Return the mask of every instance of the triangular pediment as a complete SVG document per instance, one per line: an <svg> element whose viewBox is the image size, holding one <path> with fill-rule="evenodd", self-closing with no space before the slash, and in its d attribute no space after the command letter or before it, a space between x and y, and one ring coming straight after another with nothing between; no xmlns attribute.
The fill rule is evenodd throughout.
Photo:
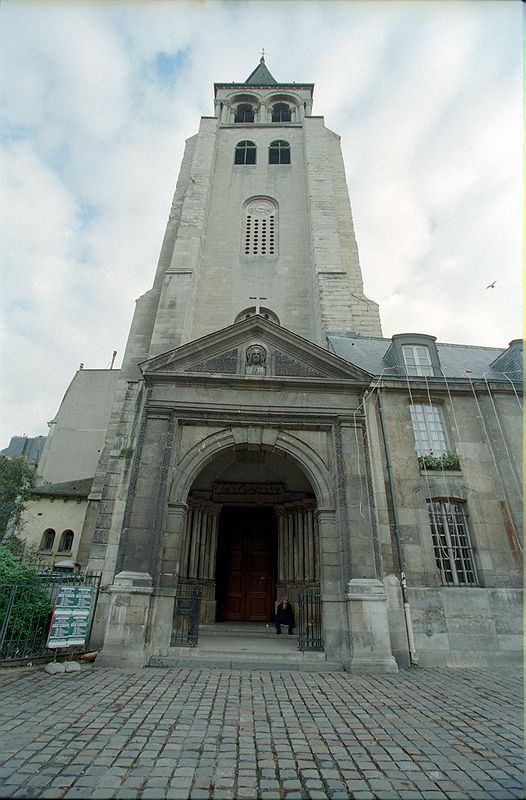
<svg viewBox="0 0 526 800"><path fill-rule="evenodd" d="M243 378L312 380L326 382L348 380L368 384L372 376L362 369L259 315L249 318L143 362L140 366L145 377L168 377L172 375L226 376Z"/></svg>

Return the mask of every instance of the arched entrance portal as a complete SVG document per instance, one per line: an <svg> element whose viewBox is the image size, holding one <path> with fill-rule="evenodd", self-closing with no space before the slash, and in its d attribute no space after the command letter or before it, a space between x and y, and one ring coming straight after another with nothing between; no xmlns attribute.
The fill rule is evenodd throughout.
<svg viewBox="0 0 526 800"><path fill-rule="evenodd" d="M285 593L294 602L302 588L319 588L319 551L315 496L308 479L292 461L276 453L248 449L224 451L204 468L194 481L188 497L188 511L183 539L180 569L180 583L202 586L201 621L207 623L227 621L252 622L270 622L273 618L276 599Z"/></svg>

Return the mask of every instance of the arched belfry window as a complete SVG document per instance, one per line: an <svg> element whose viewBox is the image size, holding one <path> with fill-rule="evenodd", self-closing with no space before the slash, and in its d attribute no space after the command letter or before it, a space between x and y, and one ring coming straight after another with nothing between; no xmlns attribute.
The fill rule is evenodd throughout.
<svg viewBox="0 0 526 800"><path fill-rule="evenodd" d="M269 164L290 164L291 160L290 149L290 145L288 142L281 140L272 141L269 147Z"/></svg>
<svg viewBox="0 0 526 800"><path fill-rule="evenodd" d="M247 103L242 103L237 106L234 119L235 123L250 123L254 122L254 109L252 105Z"/></svg>
<svg viewBox="0 0 526 800"><path fill-rule="evenodd" d="M272 122L291 122L291 111L290 106L285 103L276 103L272 108Z"/></svg>
<svg viewBox="0 0 526 800"><path fill-rule="evenodd" d="M275 203L267 198L255 198L247 203L245 209L245 234L243 251L246 256L274 256L277 251L277 208Z"/></svg>
<svg viewBox="0 0 526 800"><path fill-rule="evenodd" d="M243 165L256 163L256 146L254 142L245 140L238 143L235 149L235 162L233 163Z"/></svg>

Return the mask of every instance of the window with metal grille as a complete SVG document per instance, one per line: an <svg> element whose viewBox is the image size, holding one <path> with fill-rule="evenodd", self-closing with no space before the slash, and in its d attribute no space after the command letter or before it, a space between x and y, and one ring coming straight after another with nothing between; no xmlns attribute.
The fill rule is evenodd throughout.
<svg viewBox="0 0 526 800"><path fill-rule="evenodd" d="M449 449L442 412L442 408L438 405L430 404L410 404L409 408L415 441L415 445L418 456L434 455L438 457L446 453Z"/></svg>
<svg viewBox="0 0 526 800"><path fill-rule="evenodd" d="M470 539L466 515L464 511L464 504L447 498L443 499L431 498L427 503L433 541L435 559L444 585L461 586L478 586L478 580L473 555L473 550Z"/></svg>
<svg viewBox="0 0 526 800"><path fill-rule="evenodd" d="M413 376L434 376L434 371L432 364L431 357L428 347L424 345L402 345L402 349L405 367L408 375Z"/></svg>
<svg viewBox="0 0 526 800"><path fill-rule="evenodd" d="M256 163L256 146L254 142L245 140L238 143L235 149L235 164L243 165Z"/></svg>
<svg viewBox="0 0 526 800"><path fill-rule="evenodd" d="M245 103L243 103L238 105L236 109L234 121L237 123L250 123L254 122L254 110L252 105Z"/></svg>
<svg viewBox="0 0 526 800"><path fill-rule="evenodd" d="M269 164L291 164L290 144L288 142L281 140L272 141L269 147Z"/></svg>
<svg viewBox="0 0 526 800"><path fill-rule="evenodd" d="M260 200L256 200L248 204L245 211L245 227L244 254L248 256L273 256L276 252L276 209L273 203L265 199Z"/></svg>
<svg viewBox="0 0 526 800"><path fill-rule="evenodd" d="M74 532L70 529L63 531L60 542L59 549L60 552L69 552L71 551L74 538Z"/></svg>
<svg viewBox="0 0 526 800"><path fill-rule="evenodd" d="M291 109L287 104L283 103L276 103L272 108L272 122L291 122Z"/></svg>
<svg viewBox="0 0 526 800"><path fill-rule="evenodd" d="M40 551L52 551L55 537L56 533L54 529L46 529L43 534L40 545Z"/></svg>

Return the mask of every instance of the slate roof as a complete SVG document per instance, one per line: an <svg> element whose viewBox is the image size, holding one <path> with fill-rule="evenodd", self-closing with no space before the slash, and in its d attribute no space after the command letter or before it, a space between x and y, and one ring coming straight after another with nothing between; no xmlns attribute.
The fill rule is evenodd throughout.
<svg viewBox="0 0 526 800"><path fill-rule="evenodd" d="M436 342L441 367L447 379L466 379L466 370L471 370L471 379L484 379L508 381L503 372L516 382L522 382L522 348L518 347L507 349L443 343ZM360 336L353 332L328 333L329 347L335 354L375 375L379 375L385 370L385 377L397 377L384 359L385 354L391 345L391 339ZM504 362L502 355L510 353ZM499 358L499 363L491 366ZM515 353L511 354L513 348Z"/></svg>
<svg viewBox="0 0 526 800"><path fill-rule="evenodd" d="M261 86L276 85L278 83L271 74L266 65L263 57L261 57L260 62L256 68L245 81L245 84Z"/></svg>
<svg viewBox="0 0 526 800"><path fill-rule="evenodd" d="M87 497L91 490L93 478L82 479L59 483L46 483L40 486L34 487L33 494L44 496L75 497L82 498Z"/></svg>

